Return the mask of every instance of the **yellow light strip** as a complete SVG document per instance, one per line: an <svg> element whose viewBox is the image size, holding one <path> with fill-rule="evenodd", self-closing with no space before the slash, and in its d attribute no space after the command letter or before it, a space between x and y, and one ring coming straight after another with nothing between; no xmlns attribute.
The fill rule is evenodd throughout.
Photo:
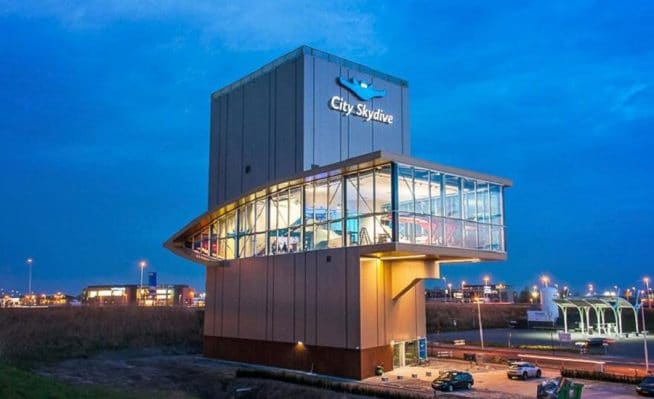
<svg viewBox="0 0 654 399"><path fill-rule="evenodd" d="M417 259L424 258L427 256L423 254L424 255L410 255L406 256L386 257L381 257L378 259L383 260L393 260L412 259Z"/></svg>

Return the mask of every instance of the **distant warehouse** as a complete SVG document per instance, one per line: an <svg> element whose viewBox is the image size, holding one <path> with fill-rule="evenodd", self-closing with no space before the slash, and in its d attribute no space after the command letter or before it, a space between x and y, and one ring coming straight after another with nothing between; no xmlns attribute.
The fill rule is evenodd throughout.
<svg viewBox="0 0 654 399"><path fill-rule="evenodd" d="M139 286L135 284L129 285L94 285L86 287L82 293L82 300L84 304L100 306L125 305L156 306L192 306L194 302L195 293L193 289L187 285L159 285L155 287L143 287L139 291Z"/></svg>

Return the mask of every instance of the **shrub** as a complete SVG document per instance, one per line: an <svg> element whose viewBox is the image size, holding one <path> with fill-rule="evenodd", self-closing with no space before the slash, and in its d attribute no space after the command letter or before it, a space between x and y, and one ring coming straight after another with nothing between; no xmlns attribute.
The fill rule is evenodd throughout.
<svg viewBox="0 0 654 399"><path fill-rule="evenodd" d="M596 371L592 371L569 369L562 369L560 374L564 377L583 379L603 381L610 382L632 384L638 384L642 381L643 377L634 376L628 375L619 375Z"/></svg>
<svg viewBox="0 0 654 399"><path fill-rule="evenodd" d="M15 363L31 363L37 361L48 361L66 358L90 356L100 351L149 347L174 348L197 352L201 349L203 312L197 310L178 308L109 307L69 307L67 308L21 308L0 310L0 361Z"/></svg>

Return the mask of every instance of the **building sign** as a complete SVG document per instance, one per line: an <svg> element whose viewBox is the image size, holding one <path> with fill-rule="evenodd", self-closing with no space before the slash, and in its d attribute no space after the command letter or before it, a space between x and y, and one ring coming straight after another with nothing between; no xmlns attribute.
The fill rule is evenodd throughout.
<svg viewBox="0 0 654 399"><path fill-rule="evenodd" d="M374 109L370 108L364 103L350 103L340 96L333 96L329 102L329 107L333 110L341 112L345 116L353 115L362 118L366 121L374 121L389 124L393 123L394 115L386 114L382 108ZM354 78L347 80L340 76L338 79L339 84L347 89L351 92L358 98L364 101L370 100L374 98L381 98L386 95L386 91L374 88L372 85Z"/></svg>
<svg viewBox="0 0 654 399"><path fill-rule="evenodd" d="M418 340L419 344L419 358L423 360L426 360L427 358L427 342L426 338L422 338Z"/></svg>

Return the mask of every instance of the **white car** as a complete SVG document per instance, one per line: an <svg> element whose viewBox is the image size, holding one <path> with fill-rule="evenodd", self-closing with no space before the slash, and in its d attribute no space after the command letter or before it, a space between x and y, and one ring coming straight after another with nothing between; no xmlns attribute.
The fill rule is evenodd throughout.
<svg viewBox="0 0 654 399"><path fill-rule="evenodd" d="M525 380L531 377L541 378L542 373L541 369L535 365L531 363L525 362L513 362L510 366L507 372L508 379L519 378Z"/></svg>

